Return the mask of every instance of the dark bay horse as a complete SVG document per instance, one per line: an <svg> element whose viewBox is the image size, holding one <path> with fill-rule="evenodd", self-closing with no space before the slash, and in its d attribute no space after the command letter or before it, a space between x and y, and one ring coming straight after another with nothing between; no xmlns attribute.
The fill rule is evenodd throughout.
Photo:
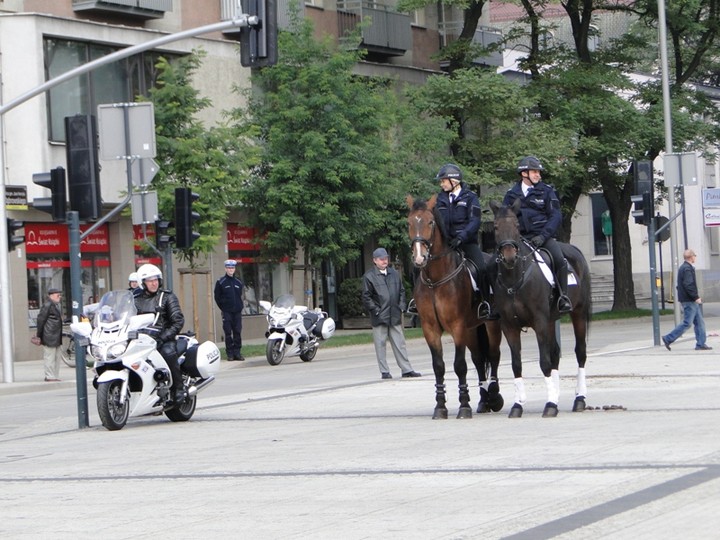
<svg viewBox="0 0 720 540"><path fill-rule="evenodd" d="M478 319L473 304L474 293L464 257L446 244L442 229L442 220L435 213L436 195L427 201L415 200L409 195L407 201L410 211L408 218L409 234L411 241L413 263L420 271L414 287L414 296L424 336L431 352L433 369L436 383L436 404L432 419L446 419L448 415L444 380L445 368L441 338L444 330L452 335L455 346L454 370L458 378L460 407L456 418L472 418L472 412L467 382L467 365L464 350L469 349L480 378L480 400L477 411L482 413L500 410L504 403L497 380L497 373L500 357L500 342L502 336L498 322ZM488 366L490 371L490 381L488 381Z"/></svg>
<svg viewBox="0 0 720 540"><path fill-rule="evenodd" d="M555 321L559 318L556 288L547 280L540 265L535 257L537 251L521 238L517 214L520 200L512 208L491 203L495 218L495 234L498 256L498 274L493 287L496 310L500 313L502 329L511 351L511 360L515 381L515 401L510 412L509 417L521 417L526 397L522 374L520 331L530 326L535 332L539 350L540 366L546 382L547 400L542 417L554 417L558 415L560 347L556 339ZM586 386L585 372L587 336L591 312L591 292L589 267L582 253L575 246L560 243L561 249L572 270L577 284L569 284L568 291L573 307L570 315L575 337L575 351L578 367L575 398L572 411L579 412L585 409ZM545 253L545 259L549 262L549 256Z"/></svg>

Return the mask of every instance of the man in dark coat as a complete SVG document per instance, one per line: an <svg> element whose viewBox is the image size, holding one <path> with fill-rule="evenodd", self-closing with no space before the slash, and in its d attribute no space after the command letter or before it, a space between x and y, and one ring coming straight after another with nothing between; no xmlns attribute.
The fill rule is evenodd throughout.
<svg viewBox="0 0 720 540"><path fill-rule="evenodd" d="M677 286L678 300L682 305L684 314L682 322L668 334L662 337L663 344L670 351L670 345L675 341L693 324L696 341L695 350L709 350L713 349L706 344L706 333L705 324L702 312L702 302L697 285L694 264L696 257L694 250L689 249L684 252L684 263L679 266L677 276Z"/></svg>
<svg viewBox="0 0 720 540"><path fill-rule="evenodd" d="M217 280L214 290L214 298L217 306L221 310L226 351L228 361L235 360L244 361L245 359L241 352L242 346L242 312L244 305L243 293L245 284L235 276L236 260L229 259L224 262L226 275Z"/></svg>
<svg viewBox="0 0 720 540"><path fill-rule="evenodd" d="M187 396L183 387L182 373L178 364L178 356L176 337L184 325L184 317L177 296L171 291L162 289L162 274L159 268L151 264L144 264L138 270L138 279L143 291L135 291L135 304L139 314L154 313L156 317L152 326L157 330L156 339L158 343L158 352L162 355L169 367L173 381L172 387L175 404L181 404Z"/></svg>
<svg viewBox="0 0 720 540"><path fill-rule="evenodd" d="M37 329L36 334L43 346L43 355L45 376L44 380L47 382L59 382L59 371L61 355L62 327L62 313L60 305L62 290L55 288L48 289L48 299L43 305L39 312L37 319Z"/></svg>
<svg viewBox="0 0 720 540"><path fill-rule="evenodd" d="M401 369L402 377L418 377L422 375L414 371L408 358L402 324L402 313L406 307L405 298L405 292L399 274L392 268L388 267L389 259L387 251L383 248L377 248L373 253L374 268L367 271L364 275L362 297L363 304L371 319L375 350L382 379L392 379L386 359L386 345L389 338L398 365Z"/></svg>

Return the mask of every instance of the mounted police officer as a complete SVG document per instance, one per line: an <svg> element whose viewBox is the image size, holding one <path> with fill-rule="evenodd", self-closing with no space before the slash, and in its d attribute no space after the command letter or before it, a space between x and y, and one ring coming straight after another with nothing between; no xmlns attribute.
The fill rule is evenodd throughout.
<svg viewBox="0 0 720 540"><path fill-rule="evenodd" d="M559 295L558 302L558 309L560 313L567 313L572 311L572 305L567 293L568 269L567 262L555 237L562 222L559 199L553 187L542 181L541 174L544 170L543 166L539 159L533 156L522 157L518 163L517 170L519 180L506 194L503 201L504 206L512 206L516 200L520 200L519 226L520 232L535 248L544 247L551 255L555 272Z"/></svg>
<svg viewBox="0 0 720 540"><path fill-rule="evenodd" d="M478 318L497 319L497 315L493 313L489 302L490 296L490 280L485 262L478 241L478 233L481 223L481 209L478 197L462 180L463 176L460 168L454 164L445 164L437 173L436 180L440 182L441 190L436 199L436 208L443 221L444 228L451 248L462 251L466 257L478 268L479 285L481 298L478 309Z"/></svg>
<svg viewBox="0 0 720 540"><path fill-rule="evenodd" d="M156 315L152 326L156 331L154 335L158 344L157 348L167 363L173 379L173 395L176 406L181 403L187 398L183 386L182 375L178 362L178 356L176 337L184 325L184 316L180 307L178 297L171 291L162 289L162 273L157 266L150 264L143 264L137 271L137 277L142 289L135 292L135 304L139 314L151 313Z"/></svg>

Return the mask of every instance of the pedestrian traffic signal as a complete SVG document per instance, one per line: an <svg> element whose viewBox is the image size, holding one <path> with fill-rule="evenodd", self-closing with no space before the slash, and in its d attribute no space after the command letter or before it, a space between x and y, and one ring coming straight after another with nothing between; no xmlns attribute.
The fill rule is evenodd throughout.
<svg viewBox="0 0 720 540"><path fill-rule="evenodd" d="M277 0L242 0L241 4L243 13L252 16L258 16L259 25L242 27L240 33L241 55L241 66L246 67L263 67L277 64Z"/></svg>
<svg viewBox="0 0 720 540"><path fill-rule="evenodd" d="M172 224L168 221L162 219L155 221L155 231L156 247L159 249L164 249L168 247L172 241L173 237L169 235L168 231Z"/></svg>
<svg viewBox="0 0 720 540"><path fill-rule="evenodd" d="M631 197L634 207L631 213L636 224L649 225L651 219L654 213L654 202L651 193L646 192L641 195L632 195Z"/></svg>
<svg viewBox="0 0 720 540"><path fill-rule="evenodd" d="M54 221L65 221L67 212L66 191L66 184L65 169L60 166L48 172L33 174L32 181L36 184L51 190L51 197L37 198L33 199L33 207L38 210L50 213Z"/></svg>
<svg viewBox="0 0 720 540"><path fill-rule="evenodd" d="M96 122L95 117L91 115L76 115L69 117L65 117L66 143L66 154L68 173L68 181L70 200L70 209L78 212L79 219L85 221L94 221L100 217L102 206L100 188L100 171L98 157L98 142Z"/></svg>
<svg viewBox="0 0 720 540"><path fill-rule="evenodd" d="M194 240L200 237L199 233L193 231L193 223L200 217L198 213L193 210L193 202L200 198L197 193L193 193L190 188L175 188L175 244L177 248L183 249L192 247Z"/></svg>
<svg viewBox="0 0 720 540"><path fill-rule="evenodd" d="M13 252L17 246L25 242L25 238L23 235L15 235L16 231L24 227L24 222L10 218L6 218L7 224L7 234L8 252Z"/></svg>

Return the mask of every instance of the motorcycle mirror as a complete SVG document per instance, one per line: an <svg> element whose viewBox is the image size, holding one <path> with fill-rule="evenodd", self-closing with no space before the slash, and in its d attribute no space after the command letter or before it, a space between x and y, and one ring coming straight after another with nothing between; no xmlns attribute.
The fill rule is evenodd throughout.
<svg viewBox="0 0 720 540"><path fill-rule="evenodd" d="M91 323L87 322L73 322L70 326L71 331L75 334L77 334L83 337L89 337L92 332L92 327Z"/></svg>

